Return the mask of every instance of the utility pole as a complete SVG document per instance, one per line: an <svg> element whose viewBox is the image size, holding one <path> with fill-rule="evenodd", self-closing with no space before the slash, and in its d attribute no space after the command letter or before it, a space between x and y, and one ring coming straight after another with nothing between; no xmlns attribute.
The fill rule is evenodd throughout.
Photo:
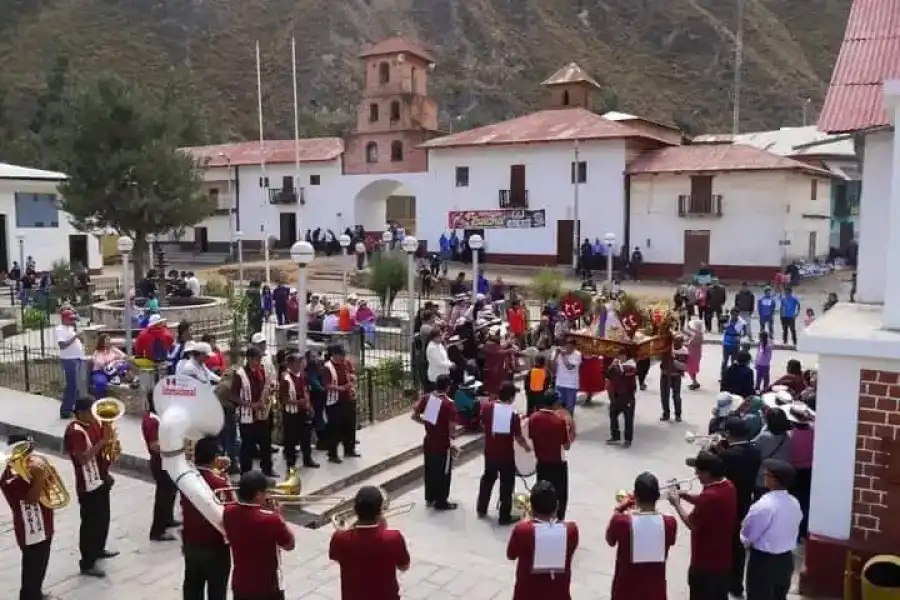
<svg viewBox="0 0 900 600"><path fill-rule="evenodd" d="M740 105L742 78L743 48L744 36L744 16L745 0L737 0L738 16L737 15L738 23L735 44L733 94L733 112L732 135L738 135L740 128Z"/></svg>
<svg viewBox="0 0 900 600"><path fill-rule="evenodd" d="M802 122L804 127L808 126L809 110L811 103L811 98L806 98L803 104L802 109Z"/></svg>

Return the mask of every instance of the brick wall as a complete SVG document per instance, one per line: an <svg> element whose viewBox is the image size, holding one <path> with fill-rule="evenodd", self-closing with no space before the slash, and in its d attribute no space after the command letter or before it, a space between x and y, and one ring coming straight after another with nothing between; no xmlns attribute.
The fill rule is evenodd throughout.
<svg viewBox="0 0 900 600"><path fill-rule="evenodd" d="M900 373L896 372L863 369L860 373L859 404L853 513L852 540L865 543L900 543Z"/></svg>

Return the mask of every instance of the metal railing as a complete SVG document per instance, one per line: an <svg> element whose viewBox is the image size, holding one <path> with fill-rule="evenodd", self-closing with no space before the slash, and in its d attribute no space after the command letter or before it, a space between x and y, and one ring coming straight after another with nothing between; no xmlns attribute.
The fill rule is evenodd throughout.
<svg viewBox="0 0 900 600"><path fill-rule="evenodd" d="M678 213L680 217L688 217L692 216L699 217L722 217L723 202L722 195L706 195L688 194L688 195L678 195Z"/></svg>
<svg viewBox="0 0 900 600"><path fill-rule="evenodd" d="M511 190L505 189L503 190L499 190L499 204L500 208L522 208L527 209L529 205L528 190Z"/></svg>

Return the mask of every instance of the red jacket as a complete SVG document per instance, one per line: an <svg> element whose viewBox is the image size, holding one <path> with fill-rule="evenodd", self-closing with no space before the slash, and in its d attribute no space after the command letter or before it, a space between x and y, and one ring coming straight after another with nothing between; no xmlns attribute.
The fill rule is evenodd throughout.
<svg viewBox="0 0 900 600"><path fill-rule="evenodd" d="M166 355L159 357L159 350L166 352L167 354L174 344L174 337L170 331L164 326L157 326L153 327L146 327L140 332L135 340L133 350L136 357L157 361L162 360L166 360Z"/></svg>

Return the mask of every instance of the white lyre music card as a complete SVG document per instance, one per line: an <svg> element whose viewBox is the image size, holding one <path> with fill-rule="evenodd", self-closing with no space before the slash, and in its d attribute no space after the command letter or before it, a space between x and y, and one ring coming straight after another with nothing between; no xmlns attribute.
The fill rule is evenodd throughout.
<svg viewBox="0 0 900 600"><path fill-rule="evenodd" d="M432 425L436 424L438 419L442 401L440 397L430 394L426 403L425 409L422 415L423 420Z"/></svg>
<svg viewBox="0 0 900 600"><path fill-rule="evenodd" d="M497 434L510 434L511 432L514 407L509 404L495 403L493 406L492 433Z"/></svg>
<svg viewBox="0 0 900 600"><path fill-rule="evenodd" d="M661 563L666 561L665 530L665 524L663 516L659 514L632 514L631 519L631 537L632 563Z"/></svg>
<svg viewBox="0 0 900 600"><path fill-rule="evenodd" d="M567 529L564 523L551 523L535 522L534 527L534 549L533 572L564 572L566 567L567 547Z"/></svg>

